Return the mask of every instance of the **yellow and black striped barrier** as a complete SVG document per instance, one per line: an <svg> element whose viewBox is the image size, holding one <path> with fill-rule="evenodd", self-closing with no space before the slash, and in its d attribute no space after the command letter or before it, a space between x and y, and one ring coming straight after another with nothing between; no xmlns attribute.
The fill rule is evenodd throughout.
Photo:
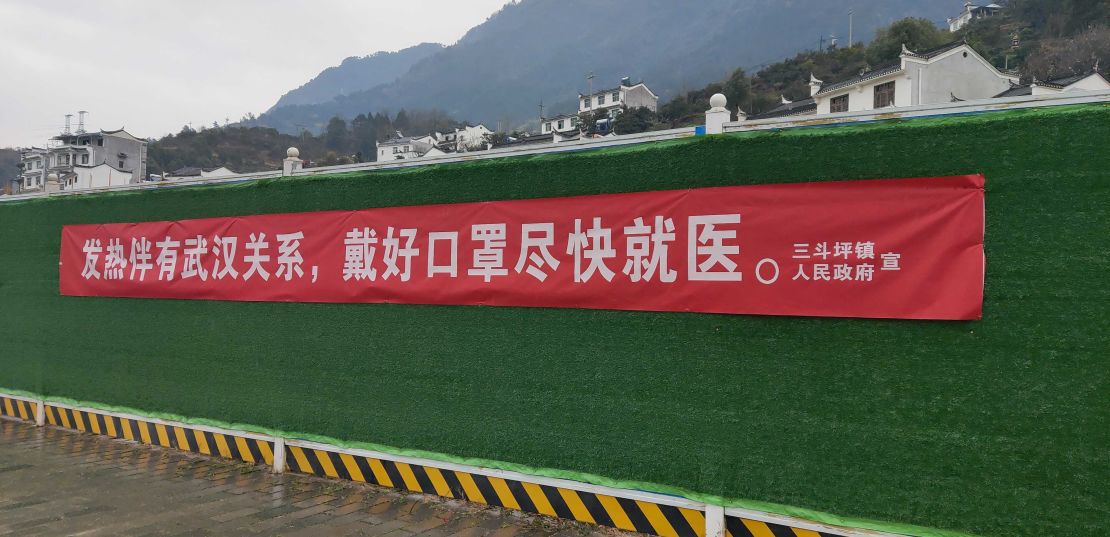
<svg viewBox="0 0 1110 537"><path fill-rule="evenodd" d="M727 516L725 520L726 524L726 535L730 537L832 537L841 534L822 532L780 524L749 519L739 517Z"/></svg>
<svg viewBox="0 0 1110 537"><path fill-rule="evenodd" d="M275 463L275 444L283 445L284 469L322 477L343 479L544 515L664 537L706 537L706 517L702 509L683 507L683 501L669 503L641 499L654 497L634 492L625 497L597 492L608 488L584 486L580 489L558 486L559 480L500 477L481 472L404 462L316 447L322 445L293 440L272 439L249 433L228 432L113 413L87 410L48 402L43 405L43 420L45 424L88 433L207 455L270 465ZM725 517L725 537L845 537L859 534L848 529L843 533L827 526L801 523L819 529L806 529L786 523L777 523L730 515ZM0 416L35 422L40 402L0 395ZM518 474L492 472L505 476Z"/></svg>
<svg viewBox="0 0 1110 537"><path fill-rule="evenodd" d="M27 421L34 421L38 408L38 403L21 399L0 396L0 415Z"/></svg>
<svg viewBox="0 0 1110 537"><path fill-rule="evenodd" d="M665 537L705 537L706 520L703 511L658 503L474 473L413 464L287 444L285 450L287 467L293 471L324 477L344 479L506 508ZM727 537L833 537L838 535L737 517L726 517Z"/></svg>
<svg viewBox="0 0 1110 537"><path fill-rule="evenodd" d="M144 444L183 450L201 454L256 463L273 464L273 443L265 440L164 423L157 421L148 421L46 404L45 409L45 420L47 424L90 433L139 442Z"/></svg>

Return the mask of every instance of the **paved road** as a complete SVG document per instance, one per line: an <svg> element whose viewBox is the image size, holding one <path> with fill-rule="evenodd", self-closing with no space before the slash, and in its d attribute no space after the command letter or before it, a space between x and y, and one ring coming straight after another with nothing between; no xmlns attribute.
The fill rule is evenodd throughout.
<svg viewBox="0 0 1110 537"><path fill-rule="evenodd" d="M365 535L399 537L609 537L630 535L619 531L422 495L413 495L373 486L290 474L272 476L268 468L196 455L123 441L0 419L0 535L156 536L247 535L317 536Z"/></svg>

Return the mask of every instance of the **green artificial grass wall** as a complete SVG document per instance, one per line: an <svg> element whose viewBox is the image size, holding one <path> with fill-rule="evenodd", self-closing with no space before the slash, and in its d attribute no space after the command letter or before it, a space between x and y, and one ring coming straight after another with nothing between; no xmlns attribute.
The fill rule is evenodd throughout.
<svg viewBox="0 0 1110 537"><path fill-rule="evenodd" d="M991 536L1106 535L1110 505L1110 106L1094 105L841 127L691 138L616 149L423 167L402 170L0 204L0 387L195 417L670 486L696 492ZM980 173L987 175L986 290L984 319L976 322L930 322L511 308L357 304L264 303L61 297L58 292L58 247L63 224L121 222L558 196L729 185Z"/></svg>

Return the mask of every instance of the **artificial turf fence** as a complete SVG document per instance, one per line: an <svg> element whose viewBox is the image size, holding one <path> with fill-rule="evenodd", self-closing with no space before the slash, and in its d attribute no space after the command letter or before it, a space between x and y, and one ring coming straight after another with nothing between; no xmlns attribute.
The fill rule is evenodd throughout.
<svg viewBox="0 0 1110 537"><path fill-rule="evenodd" d="M702 137L620 148L371 172L117 194L71 196L0 205L0 392L4 389L322 437L430 452L508 467L624 484L839 521L838 517L885 521L871 526L925 535L938 533L897 523L984 535L1106 535L1110 514L1110 106L1086 105L840 127ZM498 307L234 302L62 297L58 291L58 247L63 224L126 222L576 195L744 184L954 175L983 172L987 179L985 318L974 322L889 321Z"/></svg>

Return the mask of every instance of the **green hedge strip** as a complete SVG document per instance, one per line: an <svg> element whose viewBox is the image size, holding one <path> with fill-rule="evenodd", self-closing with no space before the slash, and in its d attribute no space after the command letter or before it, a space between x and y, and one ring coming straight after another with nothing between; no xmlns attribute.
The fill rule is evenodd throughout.
<svg viewBox="0 0 1110 537"><path fill-rule="evenodd" d="M373 172L134 193L67 197L0 205L0 386L109 405L366 443L595 476L750 502L985 535L1102 535L1110 506L1110 373L1110 289L1110 107L1093 105L828 128L704 137L613 149ZM62 224L136 221L558 196L726 185L979 173L987 175L987 276L984 320L976 322L918 322L514 308L344 304L247 303L60 297L57 285L58 243Z"/></svg>

